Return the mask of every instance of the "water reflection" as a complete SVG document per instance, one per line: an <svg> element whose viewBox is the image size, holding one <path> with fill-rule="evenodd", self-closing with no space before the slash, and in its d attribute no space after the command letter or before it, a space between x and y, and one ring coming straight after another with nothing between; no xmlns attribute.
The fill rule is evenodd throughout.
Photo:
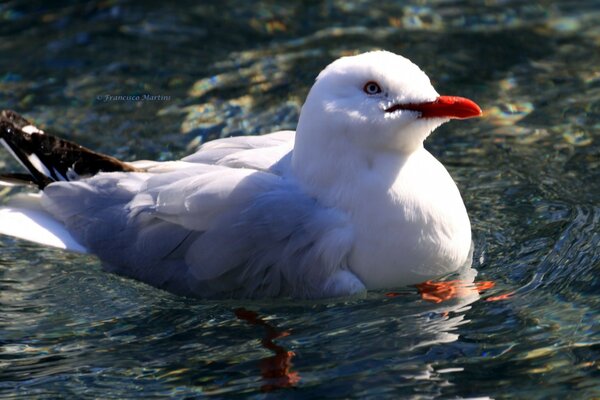
<svg viewBox="0 0 600 400"><path fill-rule="evenodd" d="M286 388L296 385L301 379L299 373L292 370L292 360L295 355L294 351L289 351L274 342L274 340L283 337L291 335L289 330L281 330L272 325L257 313L243 308L239 308L233 311L237 318L245 321L252 325L257 325L265 328L265 335L261 342L263 347L275 353L272 357L263 358L260 362L260 369L264 384L260 386L262 391L269 392L279 388Z"/></svg>
<svg viewBox="0 0 600 400"><path fill-rule="evenodd" d="M275 382L293 382L285 376L296 372L302 379L272 394L284 397L413 398L529 397L534 398L598 398L600 211L599 13L596 0L557 2L489 1L484 4L463 1L389 2L330 0L279 5L263 1L186 2L174 4L150 0L142 5L124 0L71 3L15 0L0 6L0 103L95 149L126 159L170 159L186 154L202 142L216 137L294 128L302 102L317 73L337 56L381 47L405 55L424 68L440 91L476 98L488 112L482 120L441 127L425 144L444 162L459 185L471 217L476 247L474 259L479 281L493 281L496 286L470 299L434 303L422 300L416 289L396 289L394 297L375 291L363 299L347 299L333 303L303 304L280 302L235 305L178 299L159 291L103 273L94 259L52 251L0 237L0 397L47 398L72 397L189 397L264 396L259 387ZM171 96L170 102L97 102L97 95L133 95L145 93ZM256 324L237 318L231 311L243 307L257 313ZM0 165L13 162L7 152L0 152ZM272 359L264 376L258 359Z"/></svg>
<svg viewBox="0 0 600 400"><path fill-rule="evenodd" d="M259 385L261 391L281 390L292 387L303 388L312 386L314 382L331 381L348 386L339 394L357 395L350 389L363 380L386 381L393 376L397 385L409 387L416 383L427 384L426 393L435 393L451 383L454 375L463 371L460 363L447 364L438 360L439 352L446 353L443 358L452 358L455 350L448 352L443 348L460 340L460 330L470 323L469 314L472 306L482 299L480 292L486 292L486 299L492 301L505 298L504 293L494 290L489 282L474 282L476 271L467 267L457 276L449 277L444 286L439 283L429 283L429 289L406 288L391 292L382 291L370 293L363 299L308 303L283 301L278 305L259 303L234 310L237 318L264 329L259 336L261 346L274 354L255 363L257 375L262 376ZM439 294L433 295L432 287L445 289ZM349 336L351 340L340 342L339 338ZM300 315L312 315L310 320Z"/></svg>

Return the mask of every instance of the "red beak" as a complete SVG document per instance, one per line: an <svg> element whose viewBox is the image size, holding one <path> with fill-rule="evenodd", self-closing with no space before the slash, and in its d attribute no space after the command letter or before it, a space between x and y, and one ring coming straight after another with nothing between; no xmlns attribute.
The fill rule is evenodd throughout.
<svg viewBox="0 0 600 400"><path fill-rule="evenodd" d="M441 96L432 102L401 104L396 104L385 110L387 112L392 112L398 110L407 110L421 112L420 118L441 118L464 119L481 116L482 112L481 108L474 102L466 98L451 96Z"/></svg>

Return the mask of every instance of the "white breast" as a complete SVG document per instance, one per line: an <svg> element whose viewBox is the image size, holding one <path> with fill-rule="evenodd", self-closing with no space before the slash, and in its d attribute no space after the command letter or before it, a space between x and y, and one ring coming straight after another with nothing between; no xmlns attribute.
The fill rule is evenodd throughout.
<svg viewBox="0 0 600 400"><path fill-rule="evenodd" d="M415 284L447 274L457 269L467 261L471 245L471 229L467 213L458 189L447 171L430 153L423 149L414 153L406 159L392 187L384 190L371 179L357 180L364 183L363 187L354 187L355 193L362 193L351 207L350 213L355 226L356 242L349 261L350 269L358 275L369 289Z"/></svg>

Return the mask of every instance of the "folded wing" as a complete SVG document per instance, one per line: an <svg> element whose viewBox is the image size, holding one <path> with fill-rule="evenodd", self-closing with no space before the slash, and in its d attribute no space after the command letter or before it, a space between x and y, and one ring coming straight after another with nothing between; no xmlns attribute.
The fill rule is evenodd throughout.
<svg viewBox="0 0 600 400"><path fill-rule="evenodd" d="M214 166L198 165L159 175L144 173L107 173L77 182L57 182L47 187L42 201L45 208L64 224L77 240L103 260L110 271L138 279L179 294L201 297L270 297L286 295L309 298L328 296L326 286L331 285L331 277L346 267L346 260L352 245L353 233L345 215L338 211L322 207L284 178L265 172ZM351 284L347 291L355 291L356 287Z"/></svg>
<svg viewBox="0 0 600 400"><path fill-rule="evenodd" d="M362 283L346 268L353 241L353 232L345 214L340 211L322 207L285 176L293 141L293 132L279 132L261 137L245 137L222 139L206 144L196 153L180 161L164 163L152 162L125 163L47 134L13 112L4 112L0 117L3 143L29 171L30 177L14 174L3 176L10 184L32 182L43 190L41 197L0 209L0 222L23 223L24 229L11 228L0 232L59 247L96 254L108 270L184 295L207 298L288 296L310 298L352 294L364 289Z"/></svg>

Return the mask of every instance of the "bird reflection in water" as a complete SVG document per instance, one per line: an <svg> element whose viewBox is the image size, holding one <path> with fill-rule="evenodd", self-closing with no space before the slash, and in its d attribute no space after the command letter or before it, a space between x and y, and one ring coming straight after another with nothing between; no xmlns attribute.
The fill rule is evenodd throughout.
<svg viewBox="0 0 600 400"><path fill-rule="evenodd" d="M298 372L292 371L292 359L295 355L294 351L289 351L283 347L275 343L273 340L290 335L290 330L280 330L266 321L256 312L243 308L239 308L233 311L237 318L246 322L252 325L258 325L264 327L266 335L261 341L263 347L274 352L273 356L264 358L260 362L260 368L262 377L265 382L261 387L262 392L269 392L281 388L292 387L299 382L301 378Z"/></svg>

